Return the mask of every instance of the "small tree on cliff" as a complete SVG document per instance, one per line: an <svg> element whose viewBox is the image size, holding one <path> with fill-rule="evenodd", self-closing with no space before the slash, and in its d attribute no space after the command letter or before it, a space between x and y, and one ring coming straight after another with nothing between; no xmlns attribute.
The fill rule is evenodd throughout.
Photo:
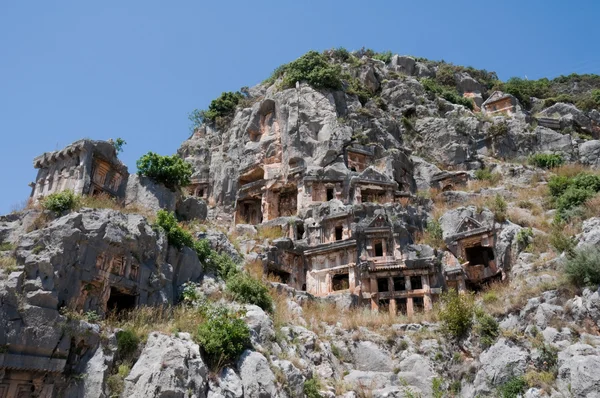
<svg viewBox="0 0 600 398"><path fill-rule="evenodd" d="M183 187L189 185L192 172L192 166L176 155L168 156L162 156L152 152L148 152L147 154L142 156L137 162L138 173L148 177L156 182L162 183L173 190L176 186Z"/></svg>

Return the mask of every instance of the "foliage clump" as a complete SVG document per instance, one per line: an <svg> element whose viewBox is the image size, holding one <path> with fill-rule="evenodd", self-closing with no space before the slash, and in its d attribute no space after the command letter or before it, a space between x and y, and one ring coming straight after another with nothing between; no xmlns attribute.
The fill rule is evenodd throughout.
<svg viewBox="0 0 600 398"><path fill-rule="evenodd" d="M505 383L500 386L498 389L501 398L516 398L522 396L525 392L528 387L527 381L521 375L517 377L513 377Z"/></svg>
<svg viewBox="0 0 600 398"><path fill-rule="evenodd" d="M436 80L429 78L425 78L420 81L426 91L433 93L439 96L452 103L464 106L471 110L474 108L472 99L467 98L463 97L457 92L455 88L451 88L447 86L443 86L439 84Z"/></svg>
<svg viewBox="0 0 600 398"><path fill-rule="evenodd" d="M181 249L184 247L191 247L197 254L199 259L208 270L212 270L225 280L237 272L237 265L228 255L218 253L212 249L206 239L195 240L190 232L182 228L178 223L174 213L162 209L157 212L156 222L154 226L164 231L167 237L169 244Z"/></svg>
<svg viewBox="0 0 600 398"><path fill-rule="evenodd" d="M79 197L69 190L64 191L55 193L49 195L44 198L42 202L42 206L47 210L51 211L59 215L71 210L73 210L78 207L79 201Z"/></svg>
<svg viewBox="0 0 600 398"><path fill-rule="evenodd" d="M542 168L549 169L558 167L564 163L563 157L559 154L550 154L539 153L529 156L528 162L532 165Z"/></svg>
<svg viewBox="0 0 600 398"><path fill-rule="evenodd" d="M235 360L245 349L250 347L250 332L246 324L240 317L243 314L232 312L224 307L209 307L204 309L206 321L199 325L196 335L196 340L206 354L210 363L216 367L223 365Z"/></svg>
<svg viewBox="0 0 600 398"><path fill-rule="evenodd" d="M557 215L559 220L564 220L569 218L570 210L584 204L589 199L596 195L600 190L600 175L583 172L571 177L560 175L552 176L548 182L549 192L558 211Z"/></svg>
<svg viewBox="0 0 600 398"><path fill-rule="evenodd" d="M329 63L326 56L316 51L309 51L298 59L277 69L269 80L274 81L279 77L283 77L281 84L282 88L291 88L295 86L298 81L307 83L316 88L340 89L342 85L341 82L341 66Z"/></svg>
<svg viewBox="0 0 600 398"><path fill-rule="evenodd" d="M129 358L135 353L138 348L140 341L140 339L132 329L127 328L116 333L118 353L120 358L124 359Z"/></svg>
<svg viewBox="0 0 600 398"><path fill-rule="evenodd" d="M162 156L152 152L148 152L139 159L136 163L139 174L147 177L172 189L176 187L183 187L189 185L193 170L192 166L177 155L166 156Z"/></svg>
<svg viewBox="0 0 600 398"><path fill-rule="evenodd" d="M304 383L303 387L303 391L306 397L307 398L322 398L322 396L319 391L320 386L319 385L319 381L314 378L307 380Z"/></svg>
<svg viewBox="0 0 600 398"><path fill-rule="evenodd" d="M244 273L237 273L227 280L226 288L236 301L257 305L267 312L272 312L273 308L273 302L266 285L260 280L254 278L248 274Z"/></svg>
<svg viewBox="0 0 600 398"><path fill-rule="evenodd" d="M445 333L457 340L461 340L467 336L473 325L473 318L475 311L474 297L470 294L460 294L456 289L452 289L442 294L441 299L442 304L439 312L439 316Z"/></svg>
<svg viewBox="0 0 600 398"><path fill-rule="evenodd" d="M596 286L600 285L600 249L592 246L588 246L582 248L574 249L572 254L568 256L565 262L565 272L569 279L576 285L581 287L586 286Z"/></svg>

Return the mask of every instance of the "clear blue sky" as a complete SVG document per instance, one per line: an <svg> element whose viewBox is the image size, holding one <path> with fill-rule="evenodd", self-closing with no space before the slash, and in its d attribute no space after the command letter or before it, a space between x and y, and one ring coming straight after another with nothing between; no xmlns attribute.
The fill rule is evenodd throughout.
<svg viewBox="0 0 600 398"><path fill-rule="evenodd" d="M171 155L189 135L187 115L193 108L204 108L220 93L259 83L278 65L291 61L310 49L320 50L342 46L350 50L365 47L437 59L496 71L502 80L514 76L534 78L572 73L600 73L600 37L597 18L600 14L600 2L596 0L566 2L557 0L445 1L215 1L209 2L184 0L66 1L0 0L0 214L8 213L13 205L26 199L31 191L27 185L35 176L32 159L43 152L58 149L82 137L101 139L123 137L128 143L121 157L134 173L136 159L148 151Z"/></svg>

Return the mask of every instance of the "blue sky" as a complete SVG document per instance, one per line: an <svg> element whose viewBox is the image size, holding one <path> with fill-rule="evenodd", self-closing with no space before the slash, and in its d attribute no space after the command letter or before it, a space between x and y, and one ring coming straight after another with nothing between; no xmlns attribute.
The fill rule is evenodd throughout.
<svg viewBox="0 0 600 398"><path fill-rule="evenodd" d="M388 50L496 71L502 80L512 76L535 78L572 73L600 73L600 35L596 19L600 12L600 2L543 0L482 2L454 0L450 1L216 1L210 2L179 0L170 2L150 0L104 1L34 1L0 0L0 199L0 215L28 197L30 190L27 184L36 177L31 160L41 153L58 149L82 137L101 139L123 137L128 143L121 157L134 173L136 159L148 151L171 155L189 135L188 113L195 108L204 108L223 91L230 91L261 82L279 65L291 61L311 49L320 50L342 46L350 50L365 46L380 51Z"/></svg>

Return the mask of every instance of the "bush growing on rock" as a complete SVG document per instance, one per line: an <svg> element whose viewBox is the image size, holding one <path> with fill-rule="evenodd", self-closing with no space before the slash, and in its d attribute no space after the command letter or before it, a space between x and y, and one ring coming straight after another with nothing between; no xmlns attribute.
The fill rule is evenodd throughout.
<svg viewBox="0 0 600 398"><path fill-rule="evenodd" d="M522 396L525 392L528 387L528 385L524 377L518 376L519 377L514 377L499 387L498 390L502 398L516 398Z"/></svg>
<svg viewBox="0 0 600 398"><path fill-rule="evenodd" d="M530 156L528 160L529 163L534 166L547 169L556 168L564 163L563 157L559 154L549 154L539 153Z"/></svg>
<svg viewBox="0 0 600 398"><path fill-rule="evenodd" d="M142 156L136 163L137 168L140 175L146 176L156 182L161 183L169 188L182 187L189 185L193 170L191 165L176 155L166 156L162 156L152 152L148 152L147 154Z"/></svg>
<svg viewBox="0 0 600 398"><path fill-rule="evenodd" d="M460 294L454 288L442 294L441 301L442 304L440 310L439 315L444 332L457 340L462 340L470 331L473 325L473 319L475 308L474 299L471 294Z"/></svg>
<svg viewBox="0 0 600 398"><path fill-rule="evenodd" d="M471 99L463 97L453 88L449 88L444 86L439 85L435 80L429 78L421 79L421 83L426 90L435 94L439 96L452 103L464 106L473 111L473 102Z"/></svg>
<svg viewBox="0 0 600 398"><path fill-rule="evenodd" d="M297 59L277 69L272 77L267 80L272 81L283 75L282 88L291 88L295 86L298 81L307 83L316 88L341 89L341 66L335 65L329 63L326 56L316 51L310 51Z"/></svg>
<svg viewBox="0 0 600 398"><path fill-rule="evenodd" d="M273 308L273 303L267 287L262 281L254 278L248 274L244 273L238 273L227 280L226 288L236 301L257 305L267 312L272 312Z"/></svg>
<svg viewBox="0 0 600 398"><path fill-rule="evenodd" d="M549 190L558 211L558 219L569 219L569 210L584 204L587 200L591 198L598 192L600 192L600 175L582 172L573 177L569 177L560 175L551 177L548 183Z"/></svg>
<svg viewBox="0 0 600 398"><path fill-rule="evenodd" d="M79 202L79 197L69 190L51 194L47 196L43 199L42 205L45 209L53 212L57 214L61 214L68 211L73 210L78 206Z"/></svg>
<svg viewBox="0 0 600 398"><path fill-rule="evenodd" d="M304 395L305 393L306 398L322 398L322 396L319 391L319 385L318 381L314 378L307 380L304 382L303 389Z"/></svg>
<svg viewBox="0 0 600 398"><path fill-rule="evenodd" d="M140 342L140 339L132 329L125 329L120 331L116 335L117 343L119 358L124 359L130 358L136 351Z"/></svg>
<svg viewBox="0 0 600 398"><path fill-rule="evenodd" d="M586 286L596 286L600 285L600 249L592 246L575 249L572 254L573 255L568 256L565 262L565 271L570 280L576 285L581 287Z"/></svg>
<svg viewBox="0 0 600 398"><path fill-rule="evenodd" d="M211 101L208 110L192 114L193 122L198 119L198 116L211 121L214 121L218 118L232 115L234 112L238 104L245 96L239 92L224 92L216 99Z"/></svg>
<svg viewBox="0 0 600 398"><path fill-rule="evenodd" d="M234 360L243 352L243 350L250 347L250 332L244 321L240 318L240 314L236 314L223 307L211 307L206 310L206 321L199 326L196 336L196 340L203 350L207 355L209 361L213 367L218 367Z"/></svg>

